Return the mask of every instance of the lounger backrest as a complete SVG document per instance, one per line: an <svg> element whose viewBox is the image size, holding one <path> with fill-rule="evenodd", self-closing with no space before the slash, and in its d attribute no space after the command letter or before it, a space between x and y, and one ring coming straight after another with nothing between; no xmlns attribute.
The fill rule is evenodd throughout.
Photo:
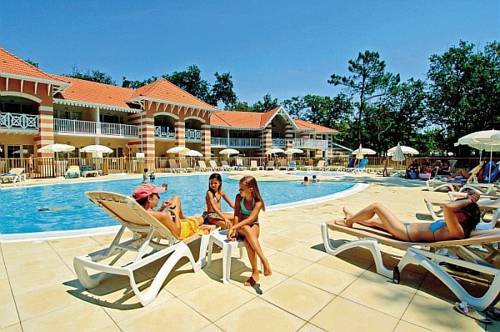
<svg viewBox="0 0 500 332"><path fill-rule="evenodd" d="M274 167L274 161L272 160L270 161L268 161L267 166L270 167Z"/></svg>
<svg viewBox="0 0 500 332"><path fill-rule="evenodd" d="M238 158L236 159L236 163L238 166L242 166L243 164L242 159Z"/></svg>
<svg viewBox="0 0 500 332"><path fill-rule="evenodd" d="M283 167L286 167L288 164L286 159L282 159L279 161L279 165Z"/></svg>
<svg viewBox="0 0 500 332"><path fill-rule="evenodd" d="M222 166L229 166L228 162L223 160L224 161L221 161Z"/></svg>
<svg viewBox="0 0 500 332"><path fill-rule="evenodd" d="M255 160L251 160L251 168L258 168L257 161Z"/></svg>
<svg viewBox="0 0 500 332"><path fill-rule="evenodd" d="M362 159L359 164L358 167L359 168L365 168L368 163L368 159Z"/></svg>
<svg viewBox="0 0 500 332"><path fill-rule="evenodd" d="M120 223L128 228L133 232L148 233L151 227L153 227L157 235L170 241L175 241L177 240L166 227L162 223L152 216L132 198L121 194L110 192L102 192L96 191L94 192L86 192L87 197L95 204L104 210L108 214Z"/></svg>
<svg viewBox="0 0 500 332"><path fill-rule="evenodd" d="M180 159L180 164L181 168L185 168L184 169L190 168L188 164L187 165L187 160L185 159Z"/></svg>
<svg viewBox="0 0 500 332"><path fill-rule="evenodd" d="M169 167L172 169L178 169L179 167L175 160L176 159L169 159Z"/></svg>
<svg viewBox="0 0 500 332"><path fill-rule="evenodd" d="M25 169L23 168L13 168L9 171L9 175L10 174L20 175L24 173Z"/></svg>
<svg viewBox="0 0 500 332"><path fill-rule="evenodd" d="M80 170L79 166L71 165L73 166L69 166L67 171L70 172L80 172Z"/></svg>
<svg viewBox="0 0 500 332"><path fill-rule="evenodd" d="M212 160L210 160L209 163L212 168L218 168L218 166L216 162Z"/></svg>
<svg viewBox="0 0 500 332"><path fill-rule="evenodd" d="M199 160L198 163L199 167L203 169L207 168L205 161Z"/></svg>
<svg viewBox="0 0 500 332"><path fill-rule="evenodd" d="M317 167L320 168L325 166L325 161L323 160L319 160L317 164Z"/></svg>

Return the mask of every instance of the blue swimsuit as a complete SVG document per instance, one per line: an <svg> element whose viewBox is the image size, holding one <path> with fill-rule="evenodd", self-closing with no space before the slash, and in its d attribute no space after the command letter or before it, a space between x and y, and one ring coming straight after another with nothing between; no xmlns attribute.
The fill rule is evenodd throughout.
<svg viewBox="0 0 500 332"><path fill-rule="evenodd" d="M435 232L436 232L446 227L447 226L445 221L443 220L445 219L437 219L437 220L429 224L429 229L432 233L433 237L433 240L436 241L435 236ZM409 240L411 243L412 240L409 233L409 226L412 224L410 223L404 223L405 231L406 229L406 234L408 238L408 242Z"/></svg>
<svg viewBox="0 0 500 332"><path fill-rule="evenodd" d="M245 205L244 200L245 199L241 197L240 204L240 213L241 215L246 217L250 216L250 215L252 211L255 206L255 201L256 200L252 199L252 210L248 210ZM249 226L257 225L259 224L258 220L256 220Z"/></svg>

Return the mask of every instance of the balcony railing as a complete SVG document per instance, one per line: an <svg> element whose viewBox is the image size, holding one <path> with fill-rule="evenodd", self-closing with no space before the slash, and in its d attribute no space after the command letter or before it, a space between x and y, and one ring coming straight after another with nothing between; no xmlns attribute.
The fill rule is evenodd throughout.
<svg viewBox="0 0 500 332"><path fill-rule="evenodd" d="M187 129L186 127L185 132L185 137L186 141L201 141L202 134L201 130L191 129Z"/></svg>
<svg viewBox="0 0 500 332"><path fill-rule="evenodd" d="M293 138L293 146L296 148L309 148L316 149L327 150L328 146L328 140L324 140L308 139L295 138L294 140Z"/></svg>
<svg viewBox="0 0 500 332"><path fill-rule="evenodd" d="M217 137L211 137L211 143L212 147L216 147L227 148L227 147L234 148L261 148L261 142L260 138L237 138Z"/></svg>
<svg viewBox="0 0 500 332"><path fill-rule="evenodd" d="M96 122L89 121L85 121L66 119L54 118L54 128L55 132L62 133L74 133L83 134L96 135Z"/></svg>
<svg viewBox="0 0 500 332"><path fill-rule="evenodd" d="M286 146L286 139L282 138L273 138L272 141L272 146L275 147L281 148Z"/></svg>
<svg viewBox="0 0 500 332"><path fill-rule="evenodd" d="M62 133L94 135L98 134L97 127L98 122L67 119L54 118L54 128L55 132ZM138 126L124 124L112 123L105 123L100 123L100 134L102 135L126 137L138 137Z"/></svg>
<svg viewBox="0 0 500 332"><path fill-rule="evenodd" d="M139 135L139 130L138 126L125 124L107 123L100 123L101 127L101 134L103 135L118 136L128 136L135 137Z"/></svg>
<svg viewBox="0 0 500 332"><path fill-rule="evenodd" d="M0 112L0 129L4 129L27 130L39 130L39 115L34 115L15 113L8 113Z"/></svg>
<svg viewBox="0 0 500 332"><path fill-rule="evenodd" d="M172 129L168 127L156 126L155 129L155 136L160 138L175 139L176 134L175 129Z"/></svg>

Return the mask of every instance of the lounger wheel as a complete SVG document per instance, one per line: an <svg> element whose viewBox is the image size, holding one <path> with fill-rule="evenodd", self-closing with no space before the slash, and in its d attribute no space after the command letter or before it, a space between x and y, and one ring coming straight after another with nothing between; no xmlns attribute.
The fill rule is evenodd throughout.
<svg viewBox="0 0 500 332"><path fill-rule="evenodd" d="M393 271L393 275L392 279L393 283L398 284L400 283L400 272L397 266L395 267L394 267Z"/></svg>

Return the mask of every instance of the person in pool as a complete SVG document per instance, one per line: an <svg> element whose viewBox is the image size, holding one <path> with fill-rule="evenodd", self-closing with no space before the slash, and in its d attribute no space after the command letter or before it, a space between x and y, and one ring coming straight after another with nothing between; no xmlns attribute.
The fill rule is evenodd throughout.
<svg viewBox="0 0 500 332"><path fill-rule="evenodd" d="M160 193L165 192L164 188L147 183L136 187L132 195L135 200L150 214L157 219L170 230L171 233L177 238L183 240L194 234L207 234L215 228L203 224L203 218L199 216L197 217L187 217L183 214L180 197L174 196L169 200L165 200L160 207L156 211L155 209L158 205L160 198Z"/></svg>
<svg viewBox="0 0 500 332"><path fill-rule="evenodd" d="M312 183L316 183L320 182L319 178L315 175L313 175L312 178Z"/></svg>
<svg viewBox="0 0 500 332"><path fill-rule="evenodd" d="M304 185L309 185L311 182L308 176L304 176L302 183Z"/></svg>
<svg viewBox="0 0 500 332"><path fill-rule="evenodd" d="M234 219L233 215L222 212L221 207L221 202L223 198L230 207L234 209L234 204L229 198L226 193L222 191L222 176L218 173L212 173L209 178L209 187L206 193L205 198L206 204L206 208L202 215L205 224L214 224L224 229L230 228Z"/></svg>
<svg viewBox="0 0 500 332"><path fill-rule="evenodd" d="M444 214L444 219L438 219L431 223L418 222L420 223L405 222L396 217L387 207L380 203L374 203L354 214L343 207L345 218L335 221L336 224L352 227L356 223L366 226L381 229L389 233L398 240L413 242L432 242L468 238L480 220L480 212L477 202L480 198L479 194L470 191L465 199L455 201L445 204L443 208Z"/></svg>

